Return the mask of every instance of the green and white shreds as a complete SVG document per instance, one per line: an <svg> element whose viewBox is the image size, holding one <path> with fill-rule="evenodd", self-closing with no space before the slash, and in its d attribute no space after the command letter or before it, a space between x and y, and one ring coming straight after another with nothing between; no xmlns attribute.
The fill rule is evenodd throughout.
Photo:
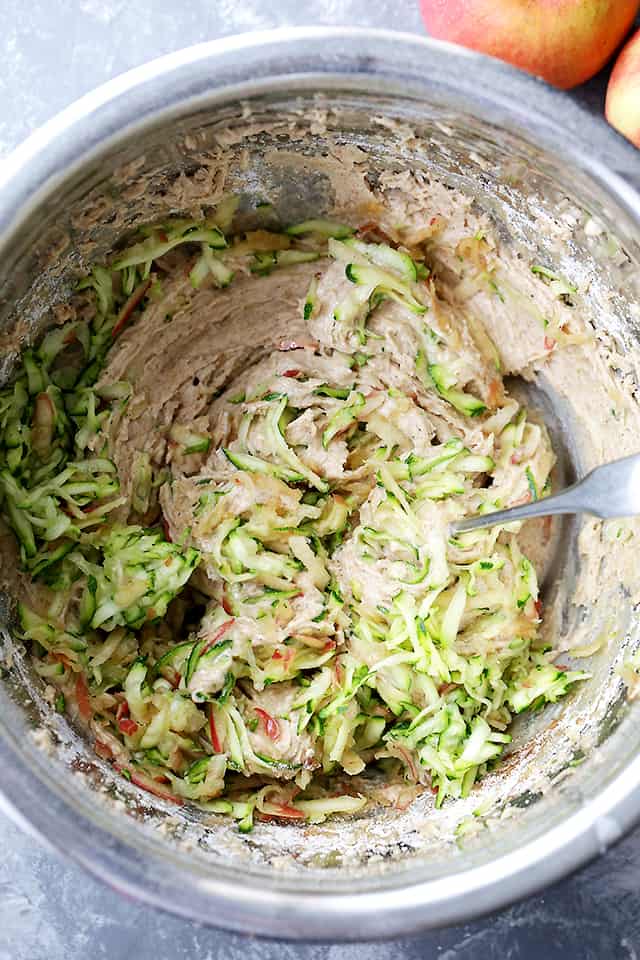
<svg viewBox="0 0 640 960"><path fill-rule="evenodd" d="M497 369L489 371L450 324L442 322L425 252L356 239L349 226L311 219L285 231L228 237L215 217L206 222L174 221L148 228L107 267L98 267L78 286L92 319L68 321L24 353L12 384L0 393L0 489L2 516L16 536L22 569L40 587L41 604L20 603L21 634L31 645L38 672L89 725L99 750L132 782L166 800L193 802L236 818L241 830L250 830L255 816L321 821L331 814L356 812L367 803L356 777L374 763L435 791L437 803L465 795L508 746L512 716L556 700L586 674L558 667L538 636L541 612L535 568L520 550L517 525L450 537L450 521L538 495L548 483L553 457L546 431L504 394ZM224 445L185 423L164 426L167 442L185 455L189 471L148 451L135 451L132 482L122 489L112 447L119 423L136 394L136 382L104 380L109 350L130 324L145 324L145 309L161 283L155 262L166 257L189 276L194 295L206 283L222 296L275 270L308 270L309 288L300 305L311 339L293 354L275 352L238 380L223 384L214 402L225 417ZM189 520L180 530L169 522L178 503Z"/></svg>

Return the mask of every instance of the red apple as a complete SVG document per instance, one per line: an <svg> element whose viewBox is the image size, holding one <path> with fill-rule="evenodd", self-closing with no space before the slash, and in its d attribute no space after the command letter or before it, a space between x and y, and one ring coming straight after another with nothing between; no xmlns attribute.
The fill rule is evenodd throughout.
<svg viewBox="0 0 640 960"><path fill-rule="evenodd" d="M601 69L626 35L640 6L640 0L420 0L423 19L431 35L496 57L543 78L557 87L568 89L587 80Z"/></svg>
<svg viewBox="0 0 640 960"><path fill-rule="evenodd" d="M605 115L610 124L637 146L640 147L640 29L627 43L617 59L608 84L605 108Z"/></svg>

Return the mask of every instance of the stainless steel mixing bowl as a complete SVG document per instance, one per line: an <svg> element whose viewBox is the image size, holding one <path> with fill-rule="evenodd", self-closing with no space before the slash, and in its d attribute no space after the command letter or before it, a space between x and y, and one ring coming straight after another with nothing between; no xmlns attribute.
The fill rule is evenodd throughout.
<svg viewBox="0 0 640 960"><path fill-rule="evenodd" d="M467 193L492 214L505 243L518 244L539 256L564 256L569 273L577 264L593 273L586 301L595 323L629 350L640 339L635 311L639 260L640 196L615 170L633 168L632 148L564 96L498 63L439 43L387 32L318 29L269 33L195 47L134 70L84 98L42 129L5 162L0 185L0 380L10 377L17 339L31 340L51 319L50 306L64 302L75 279L142 220L209 209L223 193L240 192L239 226L255 222L257 200L270 200L275 220L289 221L323 213L348 212L349 198L341 195L335 147L349 147L361 158L363 175L375 179L384 170L422 169ZM602 589L592 603L571 604L582 572L575 560L575 528L566 528L557 582L559 630L569 635L579 620L588 637L606 628L609 641L592 659L593 678L574 696L519 729L512 755L470 798L434 811L427 795L405 810L377 809L355 820L304 828L263 823L245 837L225 821L165 805L114 776L62 717L51 716L19 644L11 641L11 597L3 599L5 672L0 688L0 789L4 809L29 829L126 894L203 922L249 932L301 938L384 938L468 918L541 888L603 850L633 824L640 811L640 731L637 709L628 704L618 666L638 642L638 619L631 592L606 576L607 564L633 547L614 541L601 550ZM561 429L571 430L571 401L554 407ZM555 246L540 226L541 219L555 229ZM571 448L580 468L580 444Z"/></svg>

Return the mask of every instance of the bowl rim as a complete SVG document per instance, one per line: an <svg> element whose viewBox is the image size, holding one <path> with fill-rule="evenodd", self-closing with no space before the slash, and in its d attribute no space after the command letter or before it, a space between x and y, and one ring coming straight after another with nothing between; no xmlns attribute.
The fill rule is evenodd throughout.
<svg viewBox="0 0 640 960"><path fill-rule="evenodd" d="M483 106L498 123L502 119L552 150L560 151L608 191L633 219L640 224L640 195L615 169L631 169L638 159L633 148L601 120L589 114L563 93L494 59L428 38L386 30L323 27L262 31L199 44L158 58L117 77L79 99L37 130L4 161L0 179L0 256L20 226L68 177L139 132L198 106L253 96L294 85L296 91L345 89L387 92L401 84L406 96L426 96L441 88ZM550 831L491 862L448 877L346 895L321 891L269 889L246 876L233 885L228 878L201 880L182 871L173 874L92 820L79 815L67 798L35 779L34 770L8 738L0 737L0 808L21 826L125 895L199 922L262 936L304 940L367 940L389 938L466 920L497 909L538 890L575 869L604 850L640 819L640 756L618 772L602 790Z"/></svg>

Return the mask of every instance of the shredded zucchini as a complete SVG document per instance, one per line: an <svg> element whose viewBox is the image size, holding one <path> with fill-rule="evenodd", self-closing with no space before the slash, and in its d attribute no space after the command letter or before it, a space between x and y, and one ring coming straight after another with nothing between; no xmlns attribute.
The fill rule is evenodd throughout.
<svg viewBox="0 0 640 960"><path fill-rule="evenodd" d="M235 819L245 833L261 818L315 822L362 810L368 800L348 787L349 779L374 763L434 792L437 804L466 794L509 745L511 717L561 697L588 674L558 666L539 638L541 612L535 568L520 549L514 526L448 538L449 520L539 495L554 462L547 433L508 397L497 401L500 416L491 421L487 370L460 357L459 339L437 325L423 252L357 240L351 226L316 218L288 227L283 234L259 229L239 237L224 236L237 205L228 197L217 221L177 220L144 228L110 265L97 265L78 285L82 316L48 332L39 345L25 350L12 383L0 392L0 509L16 538L23 570L43 585L44 607L19 606L20 633L31 648L39 675L56 688L55 708L90 721L98 749L134 784L168 801L187 802ZM155 270L159 257L190 278L191 296L207 281L222 298L229 283L258 283L276 267L303 277L300 312L317 340L291 344L219 389L195 423L182 410L123 461L117 432L136 396L136 381L109 380L108 350L130 325L144 324L149 299L163 296ZM566 295L575 291L545 267L531 269ZM399 342L410 360L404 367L395 362ZM395 320L386 328L377 321L391 308Z"/></svg>

